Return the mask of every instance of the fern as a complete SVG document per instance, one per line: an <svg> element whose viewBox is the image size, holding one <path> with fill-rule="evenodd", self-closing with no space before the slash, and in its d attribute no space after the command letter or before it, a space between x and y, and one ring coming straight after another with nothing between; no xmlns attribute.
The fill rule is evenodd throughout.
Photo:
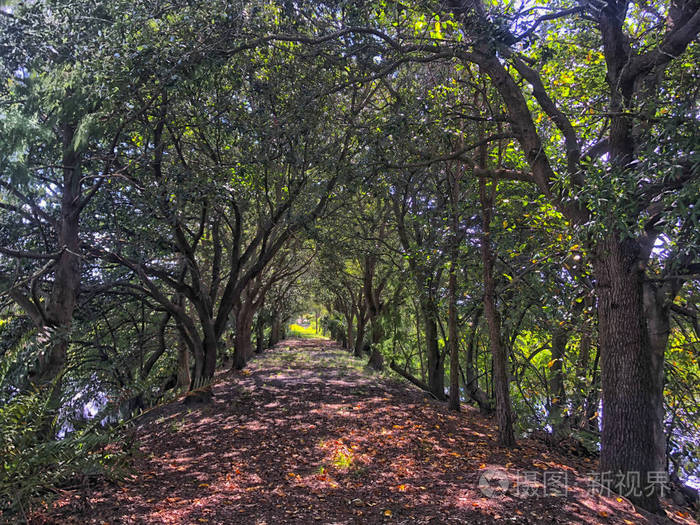
<svg viewBox="0 0 700 525"><path fill-rule="evenodd" d="M8 349L0 363L0 512L14 521L27 520L27 514L37 502L47 500L60 489L95 475L120 475L123 451L111 450L109 443L117 441L117 434L123 427L108 429L101 427L100 421L107 416L111 407L88 422L84 422L61 439L54 438L59 422L58 414L50 406L51 393L53 385L17 387L16 373L22 366L22 361L36 355L49 341L42 342L36 337L22 337L14 348Z"/></svg>

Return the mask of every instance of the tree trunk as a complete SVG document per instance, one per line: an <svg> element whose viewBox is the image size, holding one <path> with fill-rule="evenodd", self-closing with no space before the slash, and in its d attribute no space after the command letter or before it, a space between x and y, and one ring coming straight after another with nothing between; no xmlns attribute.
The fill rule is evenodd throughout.
<svg viewBox="0 0 700 525"><path fill-rule="evenodd" d="M657 340L655 348L650 339L645 320L643 284L644 270L638 259L639 245L633 239L620 240L612 236L598 245L594 267L598 297L602 402L603 407L600 467L602 473L612 477L614 488L627 496L636 504L653 511L659 510L659 483L649 483L650 472L665 472L662 417L663 359L662 342ZM615 477L618 472L631 475ZM652 324L652 328L664 330ZM656 349L661 355L654 355Z"/></svg>
<svg viewBox="0 0 700 525"><path fill-rule="evenodd" d="M63 173L63 181L60 218L57 234L59 247L62 251L55 265L53 286L45 308L47 329L51 330L50 345L47 352L40 357L37 382L41 384L55 383L53 387L52 404L59 405L61 391L60 376L66 364L67 351L69 344L69 333L79 292L81 271L79 251L79 222L81 191L81 166L80 155L74 151L72 143L75 131L73 125L63 124L62 129L63 151L62 155Z"/></svg>
<svg viewBox="0 0 700 525"><path fill-rule="evenodd" d="M189 387L191 382L189 358L189 353L186 343L180 338L178 338L178 350L177 373L177 388L179 392L186 391Z"/></svg>
<svg viewBox="0 0 700 525"><path fill-rule="evenodd" d="M423 349L421 338L421 318L419 306L419 302L414 300L415 320L416 332L416 336L418 352L420 366L421 378L424 383L426 380L426 371L423 352L422 347Z"/></svg>
<svg viewBox="0 0 700 525"><path fill-rule="evenodd" d="M416 386L434 396L431 390L429 385L417 378L413 376L408 372L404 370L397 366L393 360L390 363L389 367L403 377Z"/></svg>
<svg viewBox="0 0 700 525"><path fill-rule="evenodd" d="M566 331L560 328L556 328L552 336L551 353L552 361L550 381L550 391L552 396L549 413L549 419L552 430L550 436L550 440L552 444L557 444L568 435L570 429L568 416L564 415L563 411L566 404L566 395L563 378L563 361L565 354L565 350L568 339Z"/></svg>
<svg viewBox="0 0 700 525"><path fill-rule="evenodd" d="M482 225L481 248L483 267L484 293L484 310L489 330L489 336L491 352L493 359L493 386L496 402L496 417L498 425L498 441L500 446L511 447L515 445L512 411L510 399L506 352L502 341L500 316L496 306L495 279L493 274L494 258L491 248L490 226L493 201L493 189L490 196L487 193L485 180L481 178L480 183L480 197L482 208Z"/></svg>
<svg viewBox="0 0 700 525"><path fill-rule="evenodd" d="M456 253L454 253L450 264L449 283L448 332L448 342L450 354L450 384L449 409L456 411L460 411L459 371L459 348L457 338L456 288Z"/></svg>
<svg viewBox="0 0 700 525"><path fill-rule="evenodd" d="M200 387L204 384L204 376L203 372L204 368L204 353L202 348L195 348L193 353L194 359L194 367L190 385L190 390L196 389Z"/></svg>
<svg viewBox="0 0 700 525"><path fill-rule="evenodd" d="M281 334L280 325L279 313L273 311L271 319L271 327L268 345L268 349L274 347L280 340L280 332Z"/></svg>
<svg viewBox="0 0 700 525"><path fill-rule="evenodd" d="M464 171L464 164L460 163L458 167L452 172L448 170L448 180L450 188L450 195L449 206L451 214L449 255L450 259L448 290L449 303L448 310L448 342L450 357L450 385L449 408L454 411L460 411L459 368L459 352L457 319L456 276L460 238L459 234L460 220L459 206L460 196L460 181ZM463 147L463 141L460 134L459 147Z"/></svg>
<svg viewBox="0 0 700 525"><path fill-rule="evenodd" d="M280 333L280 340L286 339L287 335L287 327L289 322L289 318L286 318L280 322L279 335Z"/></svg>
<svg viewBox="0 0 700 525"><path fill-rule="evenodd" d="M346 320L347 328L347 337L345 347L346 349L350 349L353 341L353 324L354 316L351 311L350 314L345 316Z"/></svg>
<svg viewBox="0 0 700 525"><path fill-rule="evenodd" d="M582 314L579 321L582 325L578 355L576 366L574 393L572 401L573 408L572 415L576 418L572 420L572 425L577 428L584 429L588 427L586 414L587 410L587 400L588 388L596 388L592 381L595 377L595 373L590 373L591 381L588 380L591 354L591 330L586 320L586 314ZM583 304L584 311L587 312L590 305L592 305L592 301L589 297Z"/></svg>
<svg viewBox="0 0 700 525"><path fill-rule="evenodd" d="M353 353L355 357L362 357L362 353L363 349L366 324L365 314L364 316L364 310L360 310L357 315L357 321L356 338Z"/></svg>
<svg viewBox="0 0 700 525"><path fill-rule="evenodd" d="M193 357L194 363L190 379L189 389L195 389L204 384L205 352L203 342L198 333L190 315L182 315L176 318L176 325L180 334L180 339L187 347ZM181 295L175 301L183 308L189 308L189 306L184 306L184 301Z"/></svg>
<svg viewBox="0 0 700 525"><path fill-rule="evenodd" d="M474 316L472 324L472 330L467 347L466 366L466 383L465 388L466 392L479 406L482 413L489 413L493 411L493 404L486 391L479 388L476 364L476 335L478 330L478 326L482 311L479 309Z"/></svg>
<svg viewBox="0 0 700 525"><path fill-rule="evenodd" d="M444 362L440 354L438 344L438 332L434 306L431 300L424 300L422 306L422 312L425 328L425 339L428 375L428 383L430 388L430 392L438 399L443 401L447 398L445 397L444 378Z"/></svg>
<svg viewBox="0 0 700 525"><path fill-rule="evenodd" d="M216 364L218 349L218 340L214 334L214 329L213 318L210 323L202 323L205 331L205 336L203 342L204 357L203 374L203 380L208 382L212 380L216 370Z"/></svg>
<svg viewBox="0 0 700 525"><path fill-rule="evenodd" d="M384 338L383 329L381 325L379 316L372 319L372 340L370 357L368 363L371 368L378 371L382 371L384 364L384 358L379 349L379 346Z"/></svg>
<svg viewBox="0 0 700 525"><path fill-rule="evenodd" d="M370 356L368 364L370 367L378 371L383 370L383 356L378 348L384 339L384 329L381 322L381 318L383 314L384 308L380 301L380 297L382 286L380 285L375 288L374 282L376 263L376 257L368 255L365 258L365 266L363 287L366 305L369 318L371 325L371 333Z"/></svg>
<svg viewBox="0 0 700 525"><path fill-rule="evenodd" d="M237 370L243 369L253 354L253 350L251 338L252 332L253 311L247 305L243 305L237 312L236 319L236 327L234 339L234 361L233 368Z"/></svg>
<svg viewBox="0 0 700 525"><path fill-rule="evenodd" d="M645 282L643 293L644 308L647 332L651 347L652 381L653 387L651 399L655 420L659 423L654 426L655 454L655 470L668 472L667 442L663 424L665 413L663 401L663 394L665 381L664 368L664 359L670 333L670 306L676 297L667 297L663 289L657 288L655 284L650 282Z"/></svg>
<svg viewBox="0 0 700 525"><path fill-rule="evenodd" d="M261 313L259 313L257 318L256 325L256 348L255 352L259 354L263 352L264 348L263 337L264 339L264 327L265 329L263 317Z"/></svg>
<svg viewBox="0 0 700 525"><path fill-rule="evenodd" d="M591 368L592 374L589 390L585 402L585 428L591 430L598 431L600 426L599 421L600 416L598 410L600 403L600 381L599 372L600 346L597 344L593 364Z"/></svg>

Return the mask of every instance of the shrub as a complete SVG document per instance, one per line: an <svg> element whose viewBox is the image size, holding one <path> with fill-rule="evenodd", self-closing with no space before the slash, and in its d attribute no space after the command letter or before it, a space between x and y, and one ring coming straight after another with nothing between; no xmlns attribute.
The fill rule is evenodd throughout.
<svg viewBox="0 0 700 525"><path fill-rule="evenodd" d="M106 428L101 425L101 421L105 421L106 413L99 414L92 420L69 420L62 418L59 424L58 411L51 404L53 385L49 384L38 387L29 382L25 374L27 365L45 343L39 343L33 332L28 332L13 348L7 349L0 359L0 513L14 521L27 521L27 515L38 502L50 500L57 490L78 483L83 483L91 477L98 475L114 475L119 473L123 451L111 450L108 444L116 440L119 428ZM67 423L73 430L58 438L60 427Z"/></svg>

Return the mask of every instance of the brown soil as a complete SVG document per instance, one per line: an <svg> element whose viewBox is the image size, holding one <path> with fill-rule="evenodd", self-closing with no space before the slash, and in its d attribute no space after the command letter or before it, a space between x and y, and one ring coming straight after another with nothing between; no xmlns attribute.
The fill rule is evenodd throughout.
<svg viewBox="0 0 700 525"><path fill-rule="evenodd" d="M494 423L469 406L457 415L408 384L370 374L338 347L324 340L288 340L255 359L244 372L221 374L213 390L213 403L187 406L177 402L157 408L144 417L138 429L138 450L133 463L134 474L125 482L106 483L83 494L70 494L59 500L49 512L36 516L36 523L181 524L341 524L414 523L418 524L663 523L667 519L639 514L626 499L590 494L588 473L596 470L595 460L552 451L541 441L524 438L514 450L496 447ZM546 473L566 473L566 494L556 495L543 485ZM668 505L666 515L677 523L696 523L681 510ZM503 477L502 487L496 482L479 486L483 474Z"/></svg>

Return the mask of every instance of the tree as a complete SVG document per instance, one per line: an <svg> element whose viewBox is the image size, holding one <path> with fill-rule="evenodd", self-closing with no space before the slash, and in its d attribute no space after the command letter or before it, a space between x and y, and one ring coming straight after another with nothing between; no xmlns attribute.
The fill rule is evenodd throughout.
<svg viewBox="0 0 700 525"><path fill-rule="evenodd" d="M361 103L351 96L324 93L325 86L337 79L335 70L322 75L323 60L300 57L295 45L284 43L250 50L246 48L200 63L185 76L169 79L169 87L159 87L150 97L151 112L126 131L131 134L131 146L123 152L124 180L113 199L128 202L132 212L118 228L135 233L142 241L141 249L121 243L116 236L100 256L129 268L145 290L174 317L195 359L193 386L208 381L214 374L218 347L233 312L236 319L236 366L242 366L249 355L251 322L261 304L261 276L279 251L323 213L340 182L348 177L354 147L352 120ZM308 82L297 83L302 62L306 69ZM177 293L185 297L183 306L171 300ZM144 216L151 216L154 222L142 222Z"/></svg>
<svg viewBox="0 0 700 525"><path fill-rule="evenodd" d="M487 188L485 178L481 177L479 193L482 209L482 230L481 247L483 270L484 294L484 313L487 321L489 332L489 342L493 359L493 377L496 405L496 416L498 423L498 441L501 446L512 447L515 443L512 410L510 398L510 380L508 376L507 355L503 344L500 315L497 309L496 302L494 268L495 256L492 249L490 236L494 197L496 185L493 181Z"/></svg>
<svg viewBox="0 0 700 525"><path fill-rule="evenodd" d="M477 64L488 75L501 97L535 184L576 226L590 228L597 291L602 375L603 421L601 468L604 472L640 472L641 481L627 475L617 488L636 495L634 501L652 510L658 509L658 489L650 481L650 472L665 471L663 420L663 359L667 343L669 310L687 274L692 273L695 255L692 244L679 245L673 261L654 258L654 245L661 236L688 240L688 215L679 224L667 222L691 195L683 191L677 199L663 198L666 193L699 180L686 130L697 122L687 116L684 103L672 105L666 93L683 87L674 79L673 69L683 63L681 57L700 30L700 9L695 1L673 2L654 13L659 21L654 31L637 6L625 2L583 3L538 17L515 12L516 21L530 26L518 34L505 24L504 12L491 11L481 2L455 0L448 4L470 39L470 51L463 54L464 59ZM571 120L577 105L569 90L557 92L556 85L543 79L536 66L553 52L559 66L571 70L572 64L560 59L556 49L535 45L525 51L521 44L539 35L546 43L547 31L561 27L576 37L588 39L585 47L605 60L605 81L579 88L595 88L602 121L587 120L575 128ZM612 209L601 201L612 189L623 192ZM647 267L662 266L662 278L648 276ZM586 59L571 57L575 70L585 69ZM533 95L529 97L518 79L523 79ZM564 149L558 149L552 138L560 138ZM553 125L536 124L544 117ZM538 105L532 110L528 98Z"/></svg>
<svg viewBox="0 0 700 525"><path fill-rule="evenodd" d="M122 123L140 111L140 107L127 108L117 100L103 95L121 87L124 78L117 75L108 79L102 75L102 60L123 43L119 35L111 31L110 22L116 12L101 4L93 5L86 11L71 4L57 3L50 8L38 1L31 5L19 4L1 16L3 57L2 70L9 74L1 92L2 138L0 145L0 205L4 213L0 246L2 288L32 320L37 328L51 331L54 343L39 358L32 375L40 384L54 383L55 403L60 395L60 377L65 367L71 329L87 264L83 259L86 236L81 221L96 195L116 169L113 153ZM100 57L93 54L95 49L101 49Z"/></svg>

